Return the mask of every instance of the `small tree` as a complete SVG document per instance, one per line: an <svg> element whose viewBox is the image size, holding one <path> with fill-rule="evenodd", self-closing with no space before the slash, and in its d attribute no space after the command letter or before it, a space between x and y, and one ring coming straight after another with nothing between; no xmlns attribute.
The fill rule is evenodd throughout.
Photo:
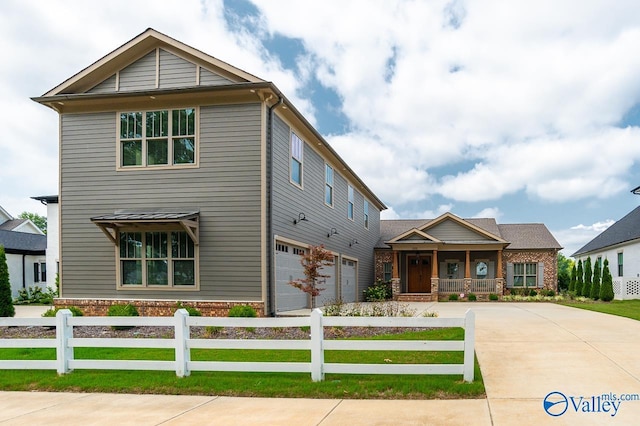
<svg viewBox="0 0 640 426"><path fill-rule="evenodd" d="M569 286L569 291L571 292L575 292L576 282L577 270L576 272L576 267L575 263L572 267L571 272L571 274Z"/></svg>
<svg viewBox="0 0 640 426"><path fill-rule="evenodd" d="M582 295L586 297L590 297L591 293L592 279L593 273L592 268L591 259L592 258L588 257L585 262L584 267L584 282L582 291Z"/></svg>
<svg viewBox="0 0 640 426"><path fill-rule="evenodd" d="M332 253L325 249L323 245L319 246L310 246L306 254L302 257L300 261L304 269L305 279L297 279L289 282L289 284L297 288L310 295L312 300L312 309L316 308L316 302L315 298L325 289L320 287L330 275L322 274L321 269L325 266L333 266L334 257Z"/></svg>
<svg viewBox="0 0 640 426"><path fill-rule="evenodd" d="M612 277L608 265L608 259L604 259L604 265L602 275L602 283L600 293L600 300L607 302L613 300L614 296Z"/></svg>
<svg viewBox="0 0 640 426"><path fill-rule="evenodd" d="M11 286L9 278L9 274L4 245L0 245L0 317L11 317L15 316L15 309L12 302Z"/></svg>
<svg viewBox="0 0 640 426"><path fill-rule="evenodd" d="M576 284L575 289L577 297L578 296L582 296L582 291L584 283L584 277L582 260L579 260L578 263L576 278Z"/></svg>
<svg viewBox="0 0 640 426"><path fill-rule="evenodd" d="M593 280L590 297L595 300L599 299L600 295L601 281L601 264L600 259L596 259L595 266L594 264Z"/></svg>

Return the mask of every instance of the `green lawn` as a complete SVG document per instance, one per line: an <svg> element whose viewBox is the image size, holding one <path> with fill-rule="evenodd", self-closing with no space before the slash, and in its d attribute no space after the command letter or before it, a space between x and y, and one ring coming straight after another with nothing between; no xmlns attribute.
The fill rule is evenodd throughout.
<svg viewBox="0 0 640 426"><path fill-rule="evenodd" d="M562 302L561 304L572 307L594 311L620 316L629 318L640 321L640 300L631 300L619 301L615 300L610 302L603 302L599 301L595 302Z"/></svg>
<svg viewBox="0 0 640 426"><path fill-rule="evenodd" d="M475 364L475 382L463 383L461 375L450 376L440 375L419 376L405 375L346 375L338 374L326 375L324 382L312 382L309 373L247 373L225 372L192 372L189 377L177 378L172 371L134 371L78 370L66 375L58 376L55 371L29 370L1 370L0 375L0 390L22 390L138 393L284 397L387 399L421 399L484 398L485 392L481 373L476 359ZM340 351L327 351L324 358L328 362L387 363L389 359L394 364L411 363L462 363L463 352ZM218 360L235 361L271 361L308 362L310 358L309 351L265 350L202 350L192 350L192 361ZM74 351L76 359L119 359L174 360L173 350L156 349L78 348ZM443 329L431 331L413 332L396 335L377 336L376 339L450 340L462 340L463 329ZM55 349L0 349L0 359L55 359Z"/></svg>

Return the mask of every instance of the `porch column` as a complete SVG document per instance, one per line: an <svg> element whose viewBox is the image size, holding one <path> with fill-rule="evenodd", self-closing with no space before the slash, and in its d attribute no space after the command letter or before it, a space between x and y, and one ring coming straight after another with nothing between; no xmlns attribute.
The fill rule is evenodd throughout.
<svg viewBox="0 0 640 426"><path fill-rule="evenodd" d="M469 279L471 278L471 274L470 255L470 250L468 250L466 251L465 270L465 279Z"/></svg>
<svg viewBox="0 0 640 426"><path fill-rule="evenodd" d="M502 250L498 250L497 255L496 277L497 278L503 278L502 269Z"/></svg>
<svg viewBox="0 0 640 426"><path fill-rule="evenodd" d="M392 269L392 280L391 278L392 296L395 301L400 293L399 263L399 252L394 250L392 253L393 258Z"/></svg>
<svg viewBox="0 0 640 426"><path fill-rule="evenodd" d="M438 278L439 275L438 270L438 251L434 249L432 255L432 278Z"/></svg>

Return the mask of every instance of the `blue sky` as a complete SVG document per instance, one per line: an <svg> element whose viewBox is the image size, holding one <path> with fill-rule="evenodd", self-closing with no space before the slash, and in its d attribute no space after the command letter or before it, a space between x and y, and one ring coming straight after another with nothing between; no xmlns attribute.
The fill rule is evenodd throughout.
<svg viewBox="0 0 640 426"><path fill-rule="evenodd" d="M492 216L502 223L543 222L570 254L639 204L640 198L629 191L640 184L640 56L633 54L640 43L640 3L633 1L535 1L507 2L495 0L404 1L184 0L179 1L117 0L99 3L76 0L11 0L0 3L0 44L7 60L0 69L0 124L6 134L0 140L0 205L14 215L26 210L44 214L46 210L29 196L58 193L58 120L55 113L30 101L145 30L148 26L276 84L387 205L386 218L431 218L448 211L463 217Z"/></svg>

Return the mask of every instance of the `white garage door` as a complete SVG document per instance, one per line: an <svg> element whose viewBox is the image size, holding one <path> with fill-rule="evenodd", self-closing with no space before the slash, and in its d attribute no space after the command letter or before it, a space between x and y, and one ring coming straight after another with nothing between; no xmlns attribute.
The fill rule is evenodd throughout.
<svg viewBox="0 0 640 426"><path fill-rule="evenodd" d="M276 312L288 311L307 308L308 307L308 295L302 291L288 284L291 281L304 278L303 268L300 262L304 249L289 245L278 243L276 245L275 267L276 271Z"/></svg>
<svg viewBox="0 0 640 426"><path fill-rule="evenodd" d="M324 267L321 269L321 273L324 274L329 275L324 283L319 284L319 287L324 289L316 299L316 306L319 307L327 305L335 302L337 298L337 294L336 275L337 266L334 261L334 266Z"/></svg>
<svg viewBox="0 0 640 426"><path fill-rule="evenodd" d="M357 301L356 278L356 267L357 263L353 261L349 260L342 260L341 277L341 285L342 301L346 303L352 303Z"/></svg>

